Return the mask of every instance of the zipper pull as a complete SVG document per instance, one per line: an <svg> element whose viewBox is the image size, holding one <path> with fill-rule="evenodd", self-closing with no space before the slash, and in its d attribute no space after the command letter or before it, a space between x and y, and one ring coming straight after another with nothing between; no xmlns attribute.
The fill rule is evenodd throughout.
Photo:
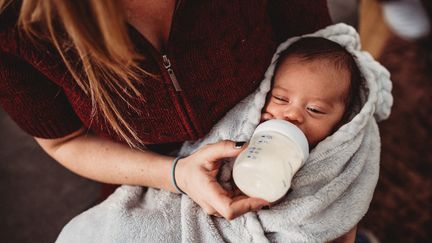
<svg viewBox="0 0 432 243"><path fill-rule="evenodd" d="M162 55L163 63L164 66L167 71L173 85L176 91L178 92L182 91L182 89L180 85L172 68L171 67L171 63L167 56L168 55Z"/></svg>

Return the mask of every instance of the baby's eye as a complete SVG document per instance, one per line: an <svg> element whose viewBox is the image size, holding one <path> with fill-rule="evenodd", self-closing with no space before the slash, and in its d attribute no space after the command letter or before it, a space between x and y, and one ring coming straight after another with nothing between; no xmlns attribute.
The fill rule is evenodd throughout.
<svg viewBox="0 0 432 243"><path fill-rule="evenodd" d="M314 107L307 107L307 110L313 113L320 114L326 114L324 112Z"/></svg>
<svg viewBox="0 0 432 243"><path fill-rule="evenodd" d="M274 96L272 97L278 101L278 103L288 103L289 102L288 99L287 99L283 97L278 96Z"/></svg>

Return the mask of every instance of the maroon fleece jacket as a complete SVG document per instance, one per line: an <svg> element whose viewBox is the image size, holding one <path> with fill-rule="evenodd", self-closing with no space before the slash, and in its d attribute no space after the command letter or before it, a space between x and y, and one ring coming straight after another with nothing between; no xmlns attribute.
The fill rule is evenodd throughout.
<svg viewBox="0 0 432 243"><path fill-rule="evenodd" d="M145 76L139 82L138 87L144 98L132 98L128 101L137 108L138 112L133 111L120 99L115 100L124 114L127 121L145 143L154 144L198 139L207 133L214 124L233 106L257 88L279 42L289 37L314 31L331 23L325 0L300 0L244 1L222 0L215 1L191 0L183 0L175 13L169 38L166 48L163 52L156 51L145 38L132 28L130 32L137 49L146 59L139 64L145 69L162 75L163 80ZM15 26L19 4L14 4L3 12L0 18L0 104L22 129L33 136L44 138L56 138L64 136L84 126L95 134L115 140L121 141L99 113L93 120L91 114L91 99L80 90L65 67L54 47L48 44L35 44L20 36ZM181 90L177 91L168 71L174 72ZM171 65L170 70L164 67L163 54L167 57Z"/></svg>

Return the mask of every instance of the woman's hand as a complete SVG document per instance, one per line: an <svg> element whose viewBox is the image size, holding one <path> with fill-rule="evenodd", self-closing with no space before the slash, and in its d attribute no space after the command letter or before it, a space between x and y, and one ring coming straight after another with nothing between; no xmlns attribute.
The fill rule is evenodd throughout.
<svg viewBox="0 0 432 243"><path fill-rule="evenodd" d="M220 159L231 157L235 157L242 151L244 147L235 147L235 142L229 141L223 141L205 146L193 154L185 158L179 160L175 172L176 180L179 187L193 200L202 207L207 214L223 217L230 220L250 211L256 211L270 204L263 199L251 198L243 195L232 197L229 192L225 191L218 182L216 178L218 172L221 165Z"/></svg>

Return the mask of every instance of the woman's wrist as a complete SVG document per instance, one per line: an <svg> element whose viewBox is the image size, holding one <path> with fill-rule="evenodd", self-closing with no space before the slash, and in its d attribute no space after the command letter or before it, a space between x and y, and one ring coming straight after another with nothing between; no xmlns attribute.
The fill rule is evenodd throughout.
<svg viewBox="0 0 432 243"><path fill-rule="evenodd" d="M151 166L146 170L150 170L152 172L147 171L147 173L142 173L144 174L142 186L157 188L173 192L178 192L172 182L172 169L173 161L175 157L161 155L157 155ZM178 172L176 172L176 180L178 183ZM176 166L176 170L178 170L178 166ZM152 175L150 179L149 175Z"/></svg>
<svg viewBox="0 0 432 243"><path fill-rule="evenodd" d="M176 173L177 163L178 165L179 160L183 158L182 156L179 156L172 160L171 178L172 184L175 189L178 193L185 194L186 194L179 186L177 182Z"/></svg>

